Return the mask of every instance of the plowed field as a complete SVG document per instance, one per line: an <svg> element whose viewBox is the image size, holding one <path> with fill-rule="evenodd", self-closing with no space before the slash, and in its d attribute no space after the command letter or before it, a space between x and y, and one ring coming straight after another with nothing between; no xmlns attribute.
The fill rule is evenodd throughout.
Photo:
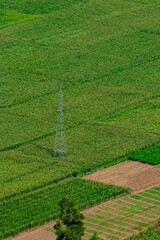
<svg viewBox="0 0 160 240"><path fill-rule="evenodd" d="M155 186L160 184L160 165L154 166L148 164L144 164L139 162L133 161L126 161L119 164L96 172L88 175L83 178L87 179L91 179L96 181L100 181L100 182L113 184L122 186L129 187L131 192L134 193L142 190L148 188Z"/></svg>

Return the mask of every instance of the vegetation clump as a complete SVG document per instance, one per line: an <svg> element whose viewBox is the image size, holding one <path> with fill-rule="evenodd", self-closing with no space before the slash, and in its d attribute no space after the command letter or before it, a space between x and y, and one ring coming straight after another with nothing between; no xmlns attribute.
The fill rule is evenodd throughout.
<svg viewBox="0 0 160 240"><path fill-rule="evenodd" d="M97 232L93 233L95 234L89 239L92 240L101 240L103 239L99 238Z"/></svg>
<svg viewBox="0 0 160 240"><path fill-rule="evenodd" d="M160 164L160 145L153 145L153 146L143 149L139 151L134 152L134 153L129 156L129 159L134 160L140 161L144 163L147 163L152 165L156 165Z"/></svg>
<svg viewBox="0 0 160 240"><path fill-rule="evenodd" d="M85 229L84 224L82 220L84 219L84 215L77 209L74 203L74 202L67 197L63 197L59 204L60 208L60 218L57 222L54 227L56 230L57 240L64 240L62 239L69 240L80 240L83 235L84 237L84 231Z"/></svg>

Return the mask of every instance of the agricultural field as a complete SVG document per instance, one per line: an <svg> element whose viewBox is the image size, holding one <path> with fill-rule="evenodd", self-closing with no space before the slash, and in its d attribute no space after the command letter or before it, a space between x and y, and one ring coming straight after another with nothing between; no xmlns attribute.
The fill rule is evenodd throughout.
<svg viewBox="0 0 160 240"><path fill-rule="evenodd" d="M151 164L159 164L159 149L160 135L159 130L160 114L160 108L159 33L159 15L158 0L53 0L22 0L0 0L0 34L1 38L0 53L0 137L0 206L5 201L12 206L13 199L26 198L30 193L33 197L36 191L42 191L42 197L46 196L43 188L50 190L50 186L75 175L81 176L104 166L108 167L124 161L129 158ZM57 118L59 86L62 86L63 94L63 102L68 154L63 158L53 157ZM17 211L17 205L13 211Z"/></svg>
<svg viewBox="0 0 160 240"><path fill-rule="evenodd" d="M85 220L86 232L85 239L89 239L89 238L96 230L99 234L102 239L114 239L112 240L126 239L133 235L146 230L151 226L152 226L158 221L160 214L160 185L159 187L155 187L128 197L124 197L120 199L116 199L99 205L88 210L84 211L85 215ZM158 229L153 236L160 236ZM157 240L160 238L152 238L151 239Z"/></svg>
<svg viewBox="0 0 160 240"><path fill-rule="evenodd" d="M156 186L160 184L160 165L155 165L157 166L142 163L137 161L136 161L127 160L120 163L110 167L98 170L92 173L88 174L83 177L85 179L92 180L100 182L107 184L111 184L118 185L125 187L128 187L131 193L134 194L143 190L149 188Z"/></svg>
<svg viewBox="0 0 160 240"><path fill-rule="evenodd" d="M160 186L158 187L151 188L133 195L121 196L85 210L83 212L85 216L85 236L81 239L88 240L92 235L96 230L103 240L121 240L119 239L128 240L133 240L146 239L159 240L159 229L157 229L159 225L160 201L159 202L160 194ZM30 231L22 234L12 239L15 240L22 240L39 239L43 239L47 240L54 239L56 240L55 230L53 228L54 222L50 222L42 227L38 228L34 231ZM151 231L156 230L153 232Z"/></svg>
<svg viewBox="0 0 160 240"><path fill-rule="evenodd" d="M160 144L158 145L157 145L150 147L144 149L133 153L134 154L129 155L129 159L133 160L137 160L142 162L152 164L152 165L156 165L160 164Z"/></svg>
<svg viewBox="0 0 160 240"><path fill-rule="evenodd" d="M1 186L0 199L23 192L27 192L62 179L72 175L74 171L81 172L86 172L111 162L118 158L122 158L132 152L159 141L160 137L158 124L159 118L159 62L158 49L159 45L157 1L146 1L142 4L138 1L107 1L101 0L71 1L51 2L46 0L45 9L43 0L39 2L39 6L35 9L35 1L9 1L3 0L0 4L2 10L1 33L1 72L0 87L1 103L0 107L1 115L0 169L1 175L0 182ZM62 85L64 97L64 112L68 151L68 156L61 159L52 157L53 153L56 128L59 86ZM25 19L17 17L20 13L25 15ZM13 12L17 19L12 19Z"/></svg>
<svg viewBox="0 0 160 240"><path fill-rule="evenodd" d="M139 235L141 236L137 236L129 239L127 240L150 240L159 239L160 235L160 227L157 228L153 230L148 231L147 233L141 234Z"/></svg>
<svg viewBox="0 0 160 240"><path fill-rule="evenodd" d="M97 203L97 204L105 200L105 201L118 195L124 193L128 193L128 189L122 187L111 185L107 185L89 180L85 180L76 178L62 182L32 193L18 197L3 201L0 206L1 217L0 220L0 239L16 234L23 230L33 227L39 224L42 224L57 217L59 213L59 206L58 204L65 194L75 200L74 201L79 209L87 208Z"/></svg>

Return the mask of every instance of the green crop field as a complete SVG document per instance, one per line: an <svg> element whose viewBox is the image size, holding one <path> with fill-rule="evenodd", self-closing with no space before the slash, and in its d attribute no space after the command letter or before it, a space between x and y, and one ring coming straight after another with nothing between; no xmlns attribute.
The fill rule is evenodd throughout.
<svg viewBox="0 0 160 240"><path fill-rule="evenodd" d="M1 174L1 185L0 199L17 193L29 191L69 176L75 171L84 172L110 162L119 157L158 141L160 137L158 124L159 120L160 85L158 80L159 74L159 60L158 49L159 45L158 18L158 1L128 1L124 0L104 1L91 0L81 1L39 1L38 7L36 1L8 1L3 0L0 4L1 10L1 71L0 88L1 102L0 106L1 116L0 170ZM60 84L63 87L66 131L69 156L62 159L52 157L54 147L58 102L58 95Z"/></svg>
<svg viewBox="0 0 160 240"><path fill-rule="evenodd" d="M160 39L159 28L159 0L53 0L0 0L0 34L1 38L0 51L0 145L0 204L6 199L21 195L51 184L72 176L74 172L78 174L85 173L119 159L124 160L132 153L138 152L142 148L158 143L160 139L159 127L160 117L159 113L160 99L159 43ZM63 88L64 113L68 152L68 156L62 158L53 156L57 116L59 87Z"/></svg>
<svg viewBox="0 0 160 240"><path fill-rule="evenodd" d="M154 228L148 228L150 229L145 232L141 233L140 234L127 239L128 240L158 240L160 237L160 228L159 226Z"/></svg>
<svg viewBox="0 0 160 240"><path fill-rule="evenodd" d="M147 230L151 226L152 226L158 221L160 213L160 187L155 187L142 192L135 195L132 195L128 197L124 197L120 199L116 199L112 201L99 205L97 207L85 214L85 224L86 230L85 239L89 239L89 238L96 230L102 239L120 240L121 239L130 239L129 237L143 231ZM157 230L153 236L159 236L159 231ZM153 239L157 240L160 238L145 238L148 239Z"/></svg>
<svg viewBox="0 0 160 240"><path fill-rule="evenodd" d="M160 164L160 144L158 144L158 145L150 147L147 148L133 153L134 154L129 155L129 159L133 160L137 160L142 162L147 163L154 165Z"/></svg>
<svg viewBox="0 0 160 240"><path fill-rule="evenodd" d="M49 220L54 219L58 216L59 212L59 208L58 204L64 195L67 195L73 199L79 209L83 209L91 206L96 203L112 198L120 194L129 192L127 188L117 186L109 185L88 180L79 179L77 178L59 183L43 189L39 191L18 197L3 201L0 206L1 217L0 220L0 239L13 235L21 231L26 229L43 223Z"/></svg>

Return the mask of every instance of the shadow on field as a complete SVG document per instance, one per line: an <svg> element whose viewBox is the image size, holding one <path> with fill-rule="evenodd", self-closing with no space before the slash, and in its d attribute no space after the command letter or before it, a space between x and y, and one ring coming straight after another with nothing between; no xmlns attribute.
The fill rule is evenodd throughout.
<svg viewBox="0 0 160 240"><path fill-rule="evenodd" d="M53 156L54 154L54 150L52 149L46 148L41 145L37 144L32 142L31 144L35 146L39 149L45 151L50 155Z"/></svg>

